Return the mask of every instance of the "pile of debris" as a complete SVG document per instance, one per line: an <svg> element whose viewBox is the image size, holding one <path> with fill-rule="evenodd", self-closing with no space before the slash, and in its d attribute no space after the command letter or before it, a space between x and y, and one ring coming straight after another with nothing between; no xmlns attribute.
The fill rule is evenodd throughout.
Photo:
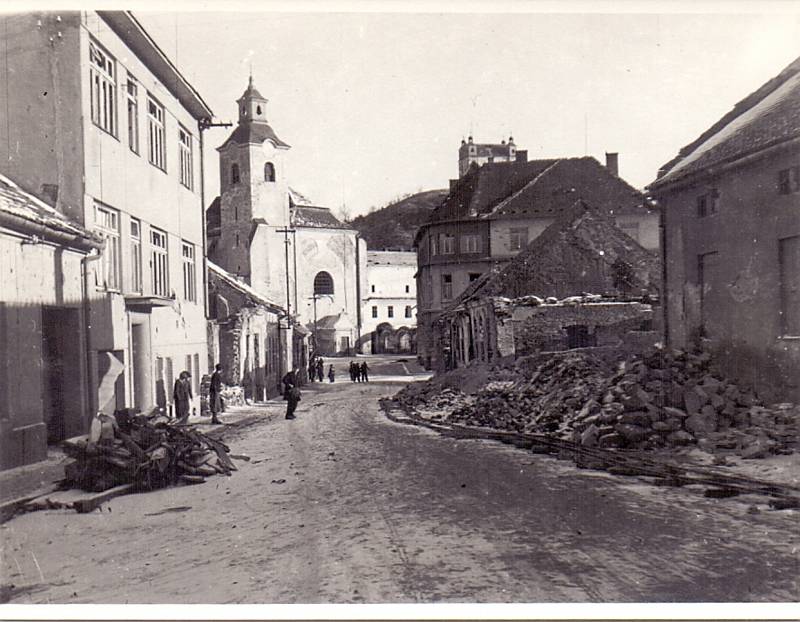
<svg viewBox="0 0 800 622"><path fill-rule="evenodd" d="M237 469L229 455L229 448L221 442L186 425L180 425L161 415L131 415L123 410L114 415L98 414L93 421L89 435L73 438L63 443L65 453L75 460L66 467L66 485L93 492L99 492L125 484L134 484L141 489L152 489L180 483L202 483L205 477L217 474L229 474Z"/></svg>
<svg viewBox="0 0 800 622"><path fill-rule="evenodd" d="M431 418L430 410L440 402L454 404L449 413L435 417L453 423L533 434L542 434L579 443L585 447L640 449L653 449L697 444L700 449L713 454L735 453L745 458L761 458L773 453L793 453L800 436L800 408L789 404L763 405L753 392L742 389L713 372L709 353L657 350L642 357L627 360L615 366L588 351L572 351L550 355L543 363L532 368L517 365L516 374L506 373L504 380L491 379L472 396L449 394L438 400L426 394L425 404L412 405L419 414Z"/></svg>

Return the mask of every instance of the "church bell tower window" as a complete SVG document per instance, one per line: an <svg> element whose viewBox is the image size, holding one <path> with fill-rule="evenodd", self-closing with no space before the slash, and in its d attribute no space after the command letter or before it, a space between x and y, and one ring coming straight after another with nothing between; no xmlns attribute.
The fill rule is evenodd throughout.
<svg viewBox="0 0 800 622"><path fill-rule="evenodd" d="M231 184L236 184L240 182L240 174L238 164L234 163L231 168Z"/></svg>
<svg viewBox="0 0 800 622"><path fill-rule="evenodd" d="M265 182L275 182L275 170L274 166L271 162L267 162L264 167L264 178Z"/></svg>
<svg viewBox="0 0 800 622"><path fill-rule="evenodd" d="M314 295L334 295L334 283L331 276L328 272L322 271L315 276L314 283Z"/></svg>

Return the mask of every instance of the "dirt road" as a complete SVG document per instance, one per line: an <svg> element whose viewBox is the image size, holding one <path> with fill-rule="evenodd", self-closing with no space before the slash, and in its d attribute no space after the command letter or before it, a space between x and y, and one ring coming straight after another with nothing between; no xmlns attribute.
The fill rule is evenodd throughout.
<svg viewBox="0 0 800 622"><path fill-rule="evenodd" d="M798 514L794 511L748 513L748 504L732 500L709 500L689 491L655 488L630 479L577 470L568 464L486 441L458 441L387 421L378 410L377 397L395 392L400 386L375 379L369 384L318 384L304 393L296 421L284 421L282 401L254 410L262 419L257 424L225 432L233 452L251 456L232 477L212 477L205 484L116 498L100 511L82 516L69 511L46 511L20 516L1 526L3 580L12 603L250 603L511 602L794 601L798 599Z"/></svg>

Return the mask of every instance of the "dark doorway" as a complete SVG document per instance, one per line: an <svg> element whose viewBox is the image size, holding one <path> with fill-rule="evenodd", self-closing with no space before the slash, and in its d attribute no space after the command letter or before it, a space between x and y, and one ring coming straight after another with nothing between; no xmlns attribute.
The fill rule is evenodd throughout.
<svg viewBox="0 0 800 622"><path fill-rule="evenodd" d="M78 309L59 307L42 307L42 363L43 405L45 421L47 426L48 442L57 442L84 432L83 402L82 359L80 316Z"/></svg>
<svg viewBox="0 0 800 622"><path fill-rule="evenodd" d="M590 335L587 326L583 325L566 326L567 340L567 348L570 349L576 348L591 347L596 345L596 339L594 335Z"/></svg>

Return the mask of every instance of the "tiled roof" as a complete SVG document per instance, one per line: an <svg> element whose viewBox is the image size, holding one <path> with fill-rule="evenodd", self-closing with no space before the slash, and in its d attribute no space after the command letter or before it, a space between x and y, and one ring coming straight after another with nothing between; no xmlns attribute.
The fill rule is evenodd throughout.
<svg viewBox="0 0 800 622"><path fill-rule="evenodd" d="M754 153L785 141L800 137L800 57L779 74L740 102L732 110L694 141L682 149L676 157L661 168L659 177L650 187L655 188L705 169L733 161L750 153Z"/></svg>
<svg viewBox="0 0 800 622"><path fill-rule="evenodd" d="M329 208L303 205L304 206L296 205L291 211L292 225L298 227L330 228L341 229L348 229L349 227L337 219L330 210Z"/></svg>
<svg viewBox="0 0 800 622"><path fill-rule="evenodd" d="M545 297L554 296L559 298L585 293L603 294L613 290L611 265L619 258L631 265L635 274L633 289L657 290L659 275L659 261L656 254L645 249L619 229L608 218L579 200L569 208L523 251L508 263L484 274L467 288L454 302L452 307L473 298L488 296L502 296L512 298L530 295ZM605 264L604 270L597 268Z"/></svg>
<svg viewBox="0 0 800 622"><path fill-rule="evenodd" d="M611 214L646 212L642 194L591 157L537 160L525 162L491 163L473 169L463 177L441 205L432 213L429 223L468 218L548 217L559 214L579 200L585 200L602 213Z"/></svg>
<svg viewBox="0 0 800 622"><path fill-rule="evenodd" d="M103 244L103 240L100 236L69 220L62 214L33 195L21 189L17 184L7 177L0 175L0 213L6 214L36 226L42 227L46 230L71 237L82 248L100 248Z"/></svg>
<svg viewBox="0 0 800 622"><path fill-rule="evenodd" d="M288 190L290 202L291 206L313 206L312 201L298 191L291 187L289 187Z"/></svg>
<svg viewBox="0 0 800 622"><path fill-rule="evenodd" d="M250 76L248 86L240 98L237 102L249 98L260 99L266 101L266 100L255 87L254 85L252 76Z"/></svg>
<svg viewBox="0 0 800 622"><path fill-rule="evenodd" d="M417 257L416 252L402 251L368 251L367 256L367 265L388 265L413 266L417 266Z"/></svg>
<svg viewBox="0 0 800 622"><path fill-rule="evenodd" d="M239 124L224 143L216 149L220 150L225 149L230 143L243 144L261 144L267 140L271 142L277 147L283 147L288 148L291 146L279 139L271 127L266 123L254 121Z"/></svg>

